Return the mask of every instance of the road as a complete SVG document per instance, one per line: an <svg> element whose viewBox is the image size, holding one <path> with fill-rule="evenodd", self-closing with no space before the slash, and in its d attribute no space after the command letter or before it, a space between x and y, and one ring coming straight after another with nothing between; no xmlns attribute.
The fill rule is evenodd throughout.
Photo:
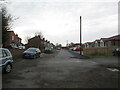
<svg viewBox="0 0 120 90"><path fill-rule="evenodd" d="M83 59L75 58L74 55L67 51L68 50L63 50L57 51L56 51L52 54L42 54L41 57L33 60L34 59L20 59L16 62L12 65L14 65L13 70L11 73L7 74L3 74L3 88L118 88L118 72L113 72L108 70L99 63L96 62L88 59Z"/></svg>

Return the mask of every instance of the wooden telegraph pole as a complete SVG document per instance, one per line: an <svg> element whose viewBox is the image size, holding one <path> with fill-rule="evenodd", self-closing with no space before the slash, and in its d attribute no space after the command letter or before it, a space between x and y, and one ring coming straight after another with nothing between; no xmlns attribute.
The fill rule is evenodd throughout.
<svg viewBox="0 0 120 90"><path fill-rule="evenodd" d="M81 29L81 15L80 17L80 47L82 46L82 42L81 44L82 40ZM80 55L82 55L81 49L80 51Z"/></svg>

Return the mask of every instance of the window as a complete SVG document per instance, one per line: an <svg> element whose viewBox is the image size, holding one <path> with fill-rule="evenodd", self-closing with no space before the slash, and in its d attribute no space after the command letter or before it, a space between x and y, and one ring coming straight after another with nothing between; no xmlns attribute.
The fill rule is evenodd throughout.
<svg viewBox="0 0 120 90"><path fill-rule="evenodd" d="M10 56L10 53L6 50L5 52L7 56Z"/></svg>
<svg viewBox="0 0 120 90"><path fill-rule="evenodd" d="M3 57L6 57L7 55L5 51L6 50L2 50Z"/></svg>
<svg viewBox="0 0 120 90"><path fill-rule="evenodd" d="M14 36L12 36L12 40L14 40Z"/></svg>
<svg viewBox="0 0 120 90"><path fill-rule="evenodd" d="M3 57L10 56L10 53L6 50L2 50L2 55Z"/></svg>

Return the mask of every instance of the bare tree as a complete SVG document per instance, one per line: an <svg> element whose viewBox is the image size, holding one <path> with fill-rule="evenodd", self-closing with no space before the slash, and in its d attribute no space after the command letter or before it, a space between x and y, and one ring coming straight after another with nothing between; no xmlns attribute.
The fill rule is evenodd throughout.
<svg viewBox="0 0 120 90"><path fill-rule="evenodd" d="M24 41L26 42L24 43L28 43L28 40L32 37L28 35L26 36Z"/></svg>
<svg viewBox="0 0 120 90"><path fill-rule="evenodd" d="M3 47L5 47L5 43L8 39L9 38L7 34L7 30L8 31L12 29L13 23L15 20L19 19L17 16L17 18L8 13L8 11L5 5L4 4L0 4L0 12L1 16L2 30L2 39Z"/></svg>

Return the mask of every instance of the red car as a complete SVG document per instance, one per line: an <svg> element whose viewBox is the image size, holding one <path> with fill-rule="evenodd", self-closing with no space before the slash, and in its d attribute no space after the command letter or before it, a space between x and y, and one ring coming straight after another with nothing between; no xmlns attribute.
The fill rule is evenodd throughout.
<svg viewBox="0 0 120 90"><path fill-rule="evenodd" d="M79 47L81 48L76 48L75 51L83 51L83 48Z"/></svg>

